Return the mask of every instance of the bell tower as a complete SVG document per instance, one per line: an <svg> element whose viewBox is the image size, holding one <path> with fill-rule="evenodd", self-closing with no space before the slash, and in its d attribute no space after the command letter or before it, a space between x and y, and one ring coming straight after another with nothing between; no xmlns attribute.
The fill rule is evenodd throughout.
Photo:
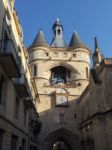
<svg viewBox="0 0 112 150"><path fill-rule="evenodd" d="M59 19L57 19L53 26L52 31L53 29L54 35L55 36L63 36L63 28L62 24L61 24Z"/></svg>
<svg viewBox="0 0 112 150"><path fill-rule="evenodd" d="M54 37L51 43L51 47L55 47L62 48L67 47L67 46L64 40L63 35L63 26L58 18L55 23L54 23L52 28L54 35Z"/></svg>
<svg viewBox="0 0 112 150"><path fill-rule="evenodd" d="M35 39L32 45L28 48L29 56L29 62L31 69L33 73L33 77L31 77L35 79L37 85L40 102L37 107L38 107L38 112L40 113L40 117L43 124L42 126L42 130L39 136L40 141L39 146L40 144L39 150L46 148L45 142L49 146L48 150L55 145L52 140L59 143L63 143L71 146L71 141L66 141L66 137L69 136L73 137L73 141L78 141L73 144L80 150L79 141L78 121L77 116L78 116L77 111L77 100L87 86L89 82L90 58L91 52L89 48L83 43L79 36L77 32L73 32L70 42L68 45L65 43L63 33L64 29L59 19L57 19L53 25L52 29L54 35L51 44L49 45L46 40L44 34L42 30L40 30ZM59 134L62 132L63 137ZM48 138L51 137L51 140ZM62 139L62 141L58 140Z"/></svg>

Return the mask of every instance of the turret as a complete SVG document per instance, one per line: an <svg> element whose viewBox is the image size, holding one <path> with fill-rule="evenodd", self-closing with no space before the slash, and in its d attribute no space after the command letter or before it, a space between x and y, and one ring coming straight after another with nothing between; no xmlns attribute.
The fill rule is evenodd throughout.
<svg viewBox="0 0 112 150"><path fill-rule="evenodd" d="M69 45L69 47L74 47L80 45L84 45L76 31L74 31L71 39Z"/></svg>
<svg viewBox="0 0 112 150"><path fill-rule="evenodd" d="M48 45L48 44L45 38L43 31L42 32L41 28L37 35L32 45L33 46L41 46Z"/></svg>
<svg viewBox="0 0 112 150"><path fill-rule="evenodd" d="M97 38L96 37L94 38L95 42L95 50L93 54L93 62L94 68L99 66L103 59L103 54L101 52L100 47L99 49Z"/></svg>
<svg viewBox="0 0 112 150"><path fill-rule="evenodd" d="M75 30L73 33L70 41L68 50L72 52L73 54L73 56L71 60L73 60L81 63L80 69L78 68L79 71L81 75L80 78L85 79L89 80L87 79L89 79L90 65L90 60L91 52L89 48L83 43L78 34Z"/></svg>
<svg viewBox="0 0 112 150"><path fill-rule="evenodd" d="M41 72L39 68L38 70L38 61L44 60L48 60L49 58L49 46L44 35L43 31L40 29L37 35L32 44L28 49L29 55L29 63L34 77L39 77L41 76Z"/></svg>

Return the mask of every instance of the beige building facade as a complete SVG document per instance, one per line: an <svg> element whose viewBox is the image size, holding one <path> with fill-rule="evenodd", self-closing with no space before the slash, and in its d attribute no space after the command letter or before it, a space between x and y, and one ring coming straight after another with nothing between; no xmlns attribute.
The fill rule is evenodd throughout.
<svg viewBox="0 0 112 150"><path fill-rule="evenodd" d="M38 120L39 117L35 106L38 100L38 94L35 82L33 79L31 80L32 73L27 62L28 62L28 54L23 41L23 34L21 26L16 12L14 8L14 0L0 0L0 150L36 150L37 148L37 135L40 129L40 123Z"/></svg>

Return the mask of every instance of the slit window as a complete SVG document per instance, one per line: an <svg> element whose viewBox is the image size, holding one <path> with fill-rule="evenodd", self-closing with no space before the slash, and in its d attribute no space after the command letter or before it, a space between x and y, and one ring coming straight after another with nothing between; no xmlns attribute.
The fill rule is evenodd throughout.
<svg viewBox="0 0 112 150"><path fill-rule="evenodd" d="M86 78L89 79L89 70L86 66Z"/></svg>
<svg viewBox="0 0 112 150"><path fill-rule="evenodd" d="M26 127L27 115L27 110L25 106L24 107L24 126Z"/></svg>
<svg viewBox="0 0 112 150"><path fill-rule="evenodd" d="M57 31L58 36L59 35L60 35L61 32L59 28Z"/></svg>
<svg viewBox="0 0 112 150"><path fill-rule="evenodd" d="M19 99L20 98L16 97L15 108L15 118L18 119L19 115L19 103L20 105Z"/></svg>
<svg viewBox="0 0 112 150"><path fill-rule="evenodd" d="M37 74L37 67L38 66L34 65L34 76L38 75Z"/></svg>
<svg viewBox="0 0 112 150"><path fill-rule="evenodd" d="M6 82L4 81L6 81L4 76L2 75L4 74L1 74L0 81L0 104L3 105L5 104L5 96L6 94L5 95L6 91Z"/></svg>

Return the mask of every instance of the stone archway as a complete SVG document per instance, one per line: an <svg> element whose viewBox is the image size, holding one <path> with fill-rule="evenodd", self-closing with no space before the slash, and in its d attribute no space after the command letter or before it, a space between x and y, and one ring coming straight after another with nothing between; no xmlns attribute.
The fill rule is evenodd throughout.
<svg viewBox="0 0 112 150"><path fill-rule="evenodd" d="M50 65L50 67L46 68L46 71L50 70L55 67L61 66L66 68L75 73L80 74L76 68L75 68L71 65L65 62L55 62L55 63Z"/></svg>
<svg viewBox="0 0 112 150"><path fill-rule="evenodd" d="M62 128L60 129L59 129L50 134L44 141L44 150L53 150L53 148L52 148L54 143L58 142L59 141L65 142L65 143L69 148L69 150L78 150L82 149L80 147L80 141L79 137L72 132L66 129Z"/></svg>

